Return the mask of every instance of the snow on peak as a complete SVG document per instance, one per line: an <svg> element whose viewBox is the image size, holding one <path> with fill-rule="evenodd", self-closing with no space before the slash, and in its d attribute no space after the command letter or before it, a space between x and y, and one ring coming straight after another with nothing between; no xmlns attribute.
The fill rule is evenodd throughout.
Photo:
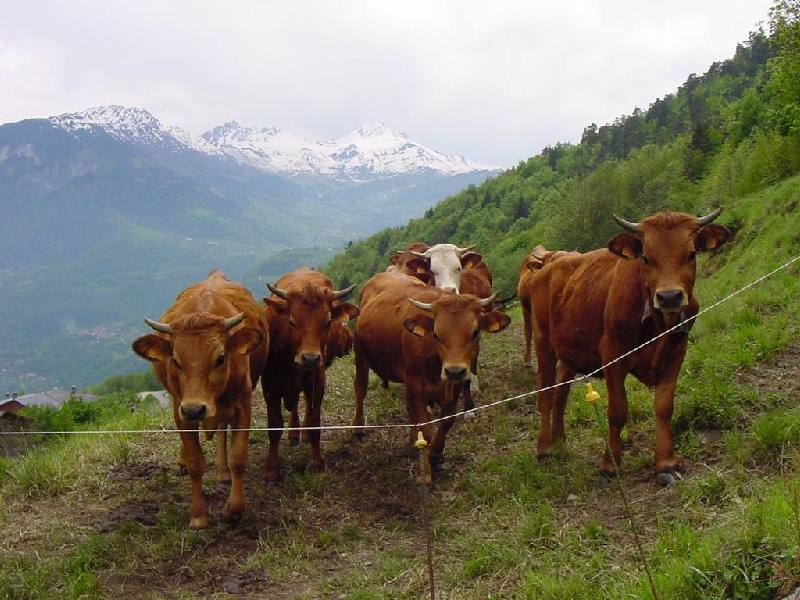
<svg viewBox="0 0 800 600"><path fill-rule="evenodd" d="M293 174L325 175L348 180L364 180L430 170L452 175L480 170L492 170L496 168L474 163L461 156L436 151L410 140L405 133L398 132L381 123L366 123L354 131L334 139L316 140L272 127L256 128L244 127L233 121L206 132L202 137L205 141L237 160L266 171Z"/></svg>
<svg viewBox="0 0 800 600"><path fill-rule="evenodd" d="M119 140L140 144L153 145L169 148L173 150L190 149L209 154L219 154L217 149L177 127L164 127L160 121L148 111L144 109L119 105L106 105L87 109L79 112L63 114L49 118L50 124L73 134L82 131L91 132L96 128Z"/></svg>
<svg viewBox="0 0 800 600"><path fill-rule="evenodd" d="M245 127L233 120L218 126L197 137L177 127L166 127L147 110L119 105L107 105L49 118L52 125L72 133L102 131L119 140L142 145L150 145L176 152L188 149L210 155L224 155L236 161L264 171L294 175L321 175L343 180L359 181L389 177L400 174L430 171L451 175L497 168L472 162L461 156L434 150L410 139L406 134L394 130L382 123L365 123L356 130L334 139L316 139L271 127Z"/></svg>

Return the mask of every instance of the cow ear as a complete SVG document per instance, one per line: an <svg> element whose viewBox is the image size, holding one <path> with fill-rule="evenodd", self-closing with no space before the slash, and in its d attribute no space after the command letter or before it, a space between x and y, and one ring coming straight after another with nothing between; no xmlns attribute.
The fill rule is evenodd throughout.
<svg viewBox="0 0 800 600"><path fill-rule="evenodd" d="M274 310L278 314L288 314L288 306L286 302L280 299L272 297L264 297L263 300L266 306Z"/></svg>
<svg viewBox="0 0 800 600"><path fill-rule="evenodd" d="M613 237L608 243L607 248L613 253L624 258L632 259L641 257L643 253L642 243L640 238L630 233L624 232Z"/></svg>
<svg viewBox="0 0 800 600"><path fill-rule="evenodd" d="M427 261L419 258L414 258L416 259L410 260L406 263L407 270L408 268L412 274L419 275L425 275L429 274L429 266Z"/></svg>
<svg viewBox="0 0 800 600"><path fill-rule="evenodd" d="M704 251L716 249L723 244L729 239L731 232L724 226L717 224L709 224L700 229L695 239L695 246L698 251Z"/></svg>
<svg viewBox="0 0 800 600"><path fill-rule="evenodd" d="M475 267L483 260L483 256L477 252L469 251L461 256L461 263L463 268L471 267Z"/></svg>
<svg viewBox="0 0 800 600"><path fill-rule="evenodd" d="M263 341L264 337L261 331L249 327L245 327L235 332L227 338L226 347L226 351L238 354L247 354L257 347Z"/></svg>
<svg viewBox="0 0 800 600"><path fill-rule="evenodd" d="M390 264L395 266L395 267L399 266L401 258L402 257L398 254L393 254L390 258Z"/></svg>
<svg viewBox="0 0 800 600"><path fill-rule="evenodd" d="M494 310L490 312L482 314L480 318L480 329L491 333L495 333L503 330L510 324L511 320L507 314L497 310Z"/></svg>
<svg viewBox="0 0 800 600"><path fill-rule="evenodd" d="M404 320L404 326L408 331L417 336L422 337L433 330L434 326L434 323L432 318L426 315L421 314L417 314Z"/></svg>
<svg viewBox="0 0 800 600"><path fill-rule="evenodd" d="M346 323L359 316L360 312L359 308L350 303L344 302L336 302L331 309L331 318L334 320L341 321L342 323Z"/></svg>
<svg viewBox="0 0 800 600"><path fill-rule="evenodd" d="M154 334L148 334L137 339L133 344L132 348L138 355L147 360L153 362L158 362L166 360L172 355L172 345L169 340Z"/></svg>

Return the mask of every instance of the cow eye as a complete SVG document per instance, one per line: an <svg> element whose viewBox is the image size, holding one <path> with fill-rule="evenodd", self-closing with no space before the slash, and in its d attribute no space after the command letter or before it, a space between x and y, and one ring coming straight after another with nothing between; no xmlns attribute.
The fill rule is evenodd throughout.
<svg viewBox="0 0 800 600"><path fill-rule="evenodd" d="M173 366L174 365L178 370L182 370L182 368L180 364L174 356L172 359Z"/></svg>
<svg viewBox="0 0 800 600"><path fill-rule="evenodd" d="M642 262L647 266L651 266L651 261L644 255L642 255L641 258Z"/></svg>
<svg viewBox="0 0 800 600"><path fill-rule="evenodd" d="M223 351L217 358L214 364L214 368L220 367L224 364L226 357L226 355Z"/></svg>
<svg viewBox="0 0 800 600"><path fill-rule="evenodd" d="M331 319L329 319L325 322L324 327L325 329L330 328L331 324L332 326L333 320Z"/></svg>
<svg viewBox="0 0 800 600"><path fill-rule="evenodd" d="M296 329L297 327L297 325L295 321L291 316L289 319L289 323L291 327Z"/></svg>
<svg viewBox="0 0 800 600"><path fill-rule="evenodd" d="M435 332L433 334L434 338L437 342L441 342L442 340L440 336Z"/></svg>
<svg viewBox="0 0 800 600"><path fill-rule="evenodd" d="M475 329L472 334L472 339L474 340L478 338L480 334L480 329Z"/></svg>

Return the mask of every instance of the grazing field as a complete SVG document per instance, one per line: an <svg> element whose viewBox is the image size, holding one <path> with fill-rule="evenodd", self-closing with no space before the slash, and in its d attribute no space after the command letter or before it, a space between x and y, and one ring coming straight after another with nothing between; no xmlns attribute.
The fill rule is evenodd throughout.
<svg viewBox="0 0 800 600"><path fill-rule="evenodd" d="M263 432L253 434L246 484L248 507L244 519L234 526L218 521L228 490L214 481L213 446L206 444L212 527L200 533L188 530L188 480L177 469L177 434L76 435L52 440L31 440L32 447L0 457L0 598L221 598L236 594L255 598L418 599L428 594L423 506L411 474L415 455L404 429L370 431L363 442L355 442L346 430L322 434L328 474L306 473L308 446L283 444L284 469L278 486L267 486L262 477L268 442ZM699 318L693 331L676 398L674 435L688 475L669 489L658 485L652 470L654 421L650 391L628 378L632 416L625 432L624 483L660 598L781 598L800 584L800 322L796 309L800 288L800 262ZM428 497L438 598L651 598L618 489L597 476L603 442L592 409L576 387L569 401L567 441L549 461L538 463L534 448L537 420L534 397L513 401L459 422L448 437L447 463ZM700 259L697 294L704 307L800 253L800 179L796 178L726 207L720 221L734 229L734 239L721 253ZM522 367L522 339L519 314L507 331L482 339L480 405L534 388L533 372ZM323 412L324 424L349 424L352 405L352 360L348 357L332 366ZM375 379L366 401L367 423L405 423L407 418L400 385L384 390ZM172 427L171 415L147 405L132 413L120 399L118 417L104 414L97 418L117 428ZM266 426L265 409L259 394L253 423Z"/></svg>

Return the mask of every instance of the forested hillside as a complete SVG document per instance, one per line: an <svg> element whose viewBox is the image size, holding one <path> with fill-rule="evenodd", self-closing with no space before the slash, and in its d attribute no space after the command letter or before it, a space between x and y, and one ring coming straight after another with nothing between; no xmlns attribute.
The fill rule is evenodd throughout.
<svg viewBox="0 0 800 600"><path fill-rule="evenodd" d="M500 175L448 198L404 227L385 230L352 245L326 267L339 286L361 282L387 265L390 254L411 242L474 244L485 256L495 274L495 288L505 296L515 288L520 257L540 242L551 248L585 250L603 245L617 229L609 215L613 211L633 221L662 208L699 213L761 189L800 171L800 8L797 2L777 2L770 13L769 31L754 31L729 60L712 64L704 75L691 75L676 92L607 125L587 125L578 144L557 143ZM722 221L736 227L723 214Z"/></svg>

